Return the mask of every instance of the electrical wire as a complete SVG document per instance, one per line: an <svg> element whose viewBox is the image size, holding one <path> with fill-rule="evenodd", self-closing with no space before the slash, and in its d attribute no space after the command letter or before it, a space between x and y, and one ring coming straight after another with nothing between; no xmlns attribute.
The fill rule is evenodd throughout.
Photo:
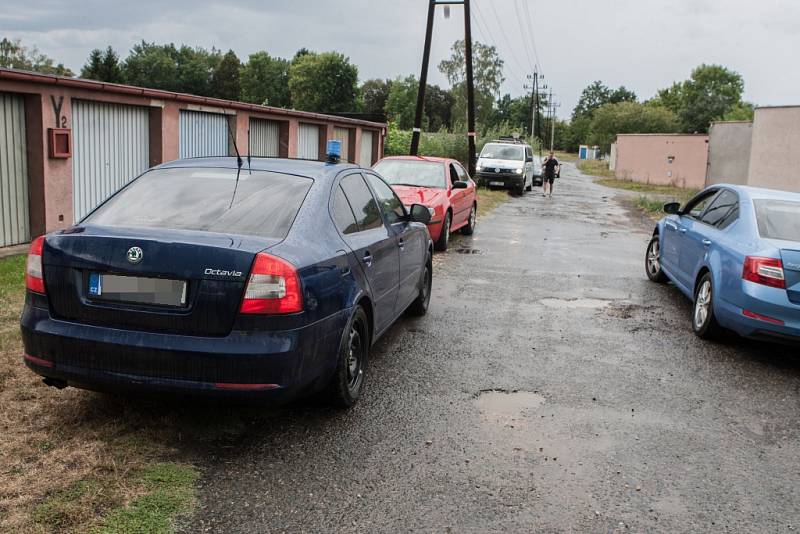
<svg viewBox="0 0 800 534"><path fill-rule="evenodd" d="M473 20L478 33L483 41L487 43L490 43L496 46L496 42L493 38L490 31L488 31L488 27L486 22L481 18L482 22L476 17L474 17ZM512 69L511 72L512 76L516 78L516 82L520 84L520 87L524 93L525 82L522 80L516 70ZM487 29L484 31L484 25Z"/></svg>
<svg viewBox="0 0 800 534"><path fill-rule="evenodd" d="M505 43L507 46L510 53L511 57L522 72L527 70L518 59L515 53L514 47L511 45L504 28L500 17L499 17L495 7L491 0L488 2L494 13L500 33L503 38ZM489 27L485 17L482 14L476 1L471 4L475 9L477 14L483 21L484 26ZM490 30L490 36L495 43L496 41Z"/></svg>
<svg viewBox="0 0 800 534"><path fill-rule="evenodd" d="M517 17L516 19L520 30L520 34L523 36L524 48L529 64L531 72L534 70L534 63L531 59L531 56L529 50L529 44L525 37L525 31L522 22L522 18L519 11L518 0L514 0L514 7Z"/></svg>
<svg viewBox="0 0 800 534"><path fill-rule="evenodd" d="M535 26L535 20L532 15L529 9L529 0L523 0L523 6L526 13L531 24L530 29L529 35L533 48L534 55L536 62L537 66L541 72L542 66L540 62L535 40L535 32L532 30Z"/></svg>

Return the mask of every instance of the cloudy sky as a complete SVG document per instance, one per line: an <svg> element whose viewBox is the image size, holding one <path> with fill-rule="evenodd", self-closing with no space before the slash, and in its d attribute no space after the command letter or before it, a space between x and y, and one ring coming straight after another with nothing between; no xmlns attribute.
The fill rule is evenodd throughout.
<svg viewBox="0 0 800 534"><path fill-rule="evenodd" d="M650 98L656 90L688 77L692 68L701 63L720 63L743 74L746 84L745 98L760 105L800 104L800 70L792 67L791 55L800 48L800 0L561 0L472 0L474 39L496 45L506 65L503 91L519 96L532 66L538 63L562 105L559 115L568 116L583 87L596 78L611 86L625 85L643 98ZM92 48L112 45L123 57L138 40L181 43L234 50L241 59L262 48L273 55L291 57L298 48L341 51L358 66L361 80L419 73L427 7L427 0L247 0L220 2L201 0L137 1L5 0L0 11L0 36L18 37L78 72ZM453 5L450 18L445 20L443 7L437 7L429 82L447 84L436 68L454 40L463 36L463 9ZM525 34L532 29L533 43Z"/></svg>

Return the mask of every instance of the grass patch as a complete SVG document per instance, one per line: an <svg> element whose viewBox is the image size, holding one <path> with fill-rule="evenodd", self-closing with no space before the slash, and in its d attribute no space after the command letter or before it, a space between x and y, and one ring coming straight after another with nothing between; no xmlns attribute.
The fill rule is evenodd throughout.
<svg viewBox="0 0 800 534"><path fill-rule="evenodd" d="M688 188L684 188L668 185L655 185L613 178L597 180L597 183L609 187L645 193L649 193L668 196L682 202L687 201L699 192L699 189Z"/></svg>
<svg viewBox="0 0 800 534"><path fill-rule="evenodd" d="M499 189L495 191L485 187L481 187L477 189L478 213L478 218L489 213L499 205L508 200L508 191Z"/></svg>
<svg viewBox="0 0 800 534"><path fill-rule="evenodd" d="M560 151L555 151L554 154L557 160L567 162L578 162L578 153L572 153Z"/></svg>
<svg viewBox="0 0 800 534"><path fill-rule="evenodd" d="M194 485L197 479L196 470L184 465L171 463L162 463L149 466L142 475L142 480L146 493L134 499L129 506L116 510L105 518L99 526L90 530L94 534L131 533L137 532L157 534L173 532L176 518L189 512L192 508L195 500Z"/></svg>
<svg viewBox="0 0 800 534"><path fill-rule="evenodd" d="M187 431L182 425L185 417L156 403L134 402L70 388L60 391L43 385L40 378L25 367L22 360L23 349L18 324L24 297L24 271L25 255L0 259L0 437L0 532L85 532L94 529L100 532L168 532L176 515L185 513L192 504L196 471L189 465L163 462L175 456L174 446ZM196 432L204 435L215 428L214 422L204 418Z"/></svg>
<svg viewBox="0 0 800 534"><path fill-rule="evenodd" d="M602 178L614 179L615 177L614 172L610 170L607 163L601 160L580 160L576 165L579 170L585 174L595 176Z"/></svg>

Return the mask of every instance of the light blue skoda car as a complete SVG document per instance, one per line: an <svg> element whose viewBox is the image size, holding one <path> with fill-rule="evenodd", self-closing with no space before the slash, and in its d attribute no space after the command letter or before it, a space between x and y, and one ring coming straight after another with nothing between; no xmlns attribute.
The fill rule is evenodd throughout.
<svg viewBox="0 0 800 534"><path fill-rule="evenodd" d="M646 252L646 271L650 280L660 283L671 281L686 295L693 300L692 323L694 333L703 338L719 337L727 328L745 337L800 344L800 194L748 187L721 184L704 189L683 207L676 203L667 204L664 209L667 215L658 222Z"/></svg>

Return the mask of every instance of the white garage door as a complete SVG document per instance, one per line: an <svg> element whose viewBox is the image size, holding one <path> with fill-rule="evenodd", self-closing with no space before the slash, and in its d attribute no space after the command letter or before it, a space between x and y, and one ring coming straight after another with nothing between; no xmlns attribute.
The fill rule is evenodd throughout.
<svg viewBox="0 0 800 534"><path fill-rule="evenodd" d="M341 144L341 161L349 161L349 146L350 130L346 128L334 127L334 139L339 140Z"/></svg>
<svg viewBox="0 0 800 534"><path fill-rule="evenodd" d="M373 154L373 144L374 136L373 131L363 130L362 129L359 161L359 165L366 168L371 166L373 162L372 160Z"/></svg>
<svg viewBox="0 0 800 534"><path fill-rule="evenodd" d="M297 158L304 159L319 160L319 143L320 129L317 125L307 124L300 124L298 131L298 149Z"/></svg>
<svg viewBox="0 0 800 534"><path fill-rule="evenodd" d="M179 140L180 144L179 153L179 158L225 156L229 156L229 138L227 116L223 114L212 113L188 110L180 110Z"/></svg>
<svg viewBox="0 0 800 534"><path fill-rule="evenodd" d="M280 154L280 123L275 121L251 118L249 126L250 130L249 145L249 153L254 156L271 157L278 157Z"/></svg>
<svg viewBox="0 0 800 534"><path fill-rule="evenodd" d="M0 93L0 247L18 244L29 241L28 183L24 102L22 96L5 93Z"/></svg>
<svg viewBox="0 0 800 534"><path fill-rule="evenodd" d="M79 221L101 203L131 180L149 168L149 109L145 107L123 105L81 100L72 100L73 128L73 200L75 221Z"/></svg>

